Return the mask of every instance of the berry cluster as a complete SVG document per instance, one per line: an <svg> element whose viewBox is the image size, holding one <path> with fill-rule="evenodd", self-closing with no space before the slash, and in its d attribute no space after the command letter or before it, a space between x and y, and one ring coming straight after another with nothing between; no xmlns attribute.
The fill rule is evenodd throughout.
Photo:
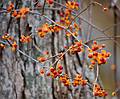
<svg viewBox="0 0 120 99"><path fill-rule="evenodd" d="M69 50L70 54L74 54L78 52L81 52L82 50L82 42L81 41L79 42L75 42L75 44L70 46L70 52Z"/></svg>
<svg viewBox="0 0 120 99"><path fill-rule="evenodd" d="M106 50L103 50L101 49L105 47L104 43L103 45L98 45L96 41L94 41L94 42L91 49L90 48L88 56L91 60L89 61L91 61L91 65L89 66L91 70L92 69L93 69L95 64L97 63L99 65L104 64L108 61L107 60L110 56L111 55L110 52L106 52Z"/></svg>
<svg viewBox="0 0 120 99"><path fill-rule="evenodd" d="M17 44L15 40L14 40L12 36L11 37L8 33L4 33L6 34L2 36L2 39L5 40L9 41L9 44L11 40L11 45L12 51L15 51L17 48ZM4 47L2 43L2 47L6 48L5 47L5 45Z"/></svg>
<svg viewBox="0 0 120 99"><path fill-rule="evenodd" d="M15 51L17 48L17 43L14 41L12 44L12 51Z"/></svg>
<svg viewBox="0 0 120 99"><path fill-rule="evenodd" d="M78 36L78 33L80 29L79 25L76 22L73 22L74 19L74 16L72 15L72 9L75 9L75 7L74 7L75 3L72 2L70 3L70 1L68 1L67 5L71 4L70 5L73 4L73 7L70 8L66 8L64 11L60 11L59 14L60 15L60 22L62 26L65 26L66 27L67 26L69 28L70 32L66 31L66 35L67 37L71 37L71 36L74 35L74 36ZM71 33L73 34L71 35ZM72 32L70 33L70 32ZM77 4L77 3L76 4Z"/></svg>
<svg viewBox="0 0 120 99"><path fill-rule="evenodd" d="M14 10L12 14L13 17L18 18L22 18L20 17L25 18L25 15L31 10L28 8L22 7L24 8L22 8L18 11Z"/></svg>
<svg viewBox="0 0 120 99"><path fill-rule="evenodd" d="M79 6L79 4L77 2L73 1L69 1L66 3L66 7L68 7L70 9L74 9L78 10Z"/></svg>
<svg viewBox="0 0 120 99"><path fill-rule="evenodd" d="M75 23L72 25L69 26L71 33L68 32L66 32L66 35L67 37L71 37L72 36L72 34L75 36L78 36L78 31L80 30L80 28L77 23ZM71 33L73 33L71 34Z"/></svg>
<svg viewBox="0 0 120 99"><path fill-rule="evenodd" d="M65 85L63 86L68 86L66 87L70 86L71 82L70 84L70 80L67 74L63 75L62 74L59 78L60 82L61 82Z"/></svg>
<svg viewBox="0 0 120 99"><path fill-rule="evenodd" d="M47 76L51 76L52 78L56 78L60 76L62 74L63 70L63 68L61 64L58 64L56 70L54 67L50 67L50 71L47 72Z"/></svg>
<svg viewBox="0 0 120 99"><path fill-rule="evenodd" d="M26 36L22 35L20 41L23 43L28 43L32 40L30 36Z"/></svg>
<svg viewBox="0 0 120 99"><path fill-rule="evenodd" d="M70 20L73 20L74 17L71 15L71 10L67 9L64 10L66 11L61 11L59 15L60 15L60 21L63 26L69 26L70 24Z"/></svg>
<svg viewBox="0 0 120 99"><path fill-rule="evenodd" d="M62 31L62 28L56 25L50 25L49 28L51 32L56 32L56 33L60 31L61 29ZM58 21L57 24L60 24Z"/></svg>
<svg viewBox="0 0 120 99"><path fill-rule="evenodd" d="M0 44L0 48L3 49L5 49L6 46L4 44Z"/></svg>
<svg viewBox="0 0 120 99"><path fill-rule="evenodd" d="M11 36L7 33L5 33L2 37L3 40L9 40L13 41L14 40L12 36Z"/></svg>
<svg viewBox="0 0 120 99"><path fill-rule="evenodd" d="M67 8L66 7L65 11L63 11L59 12L60 18L60 22L56 22L56 24L58 24L62 26L69 26L70 30L71 33L73 33L73 35L77 36L78 34L79 29L80 29L77 23L73 22L75 23L73 25L69 25L71 24L71 20L75 19L74 18L71 13L73 11L71 9L77 9L79 5L77 2L71 2L69 1L65 4L70 7L68 8L70 9ZM63 30L63 28L57 25L49 25L46 23L44 24L40 27L37 29L39 37L44 38L48 32L58 32L62 30ZM47 2L50 4L52 4L53 2L52 0L52 3L51 2L51 0L47 0ZM70 33L66 31L66 35L69 36L70 35L71 37L71 35Z"/></svg>
<svg viewBox="0 0 120 99"><path fill-rule="evenodd" d="M7 11L10 12L11 12L14 7L14 4L12 3L11 2L7 8Z"/></svg>
<svg viewBox="0 0 120 99"><path fill-rule="evenodd" d="M43 68L41 69L40 70L40 75L43 75L45 72Z"/></svg>
<svg viewBox="0 0 120 99"><path fill-rule="evenodd" d="M101 88L99 84L95 84L93 88L93 95L96 96L102 97L107 96L108 93L104 90L102 89Z"/></svg>
<svg viewBox="0 0 120 99"><path fill-rule="evenodd" d="M48 32L59 32L62 28L58 26L54 25L48 25L47 23L45 24L44 24L40 27L37 29L39 37L44 38ZM58 22L58 24L59 24L59 23Z"/></svg>
<svg viewBox="0 0 120 99"><path fill-rule="evenodd" d="M46 22L46 24L44 24L40 27L37 29L38 33L38 35L42 38L46 36L46 35L50 30L49 31L49 26Z"/></svg>
<svg viewBox="0 0 120 99"><path fill-rule="evenodd" d="M81 74L77 74L75 78L74 77L73 86L75 87L79 85L85 86L87 84L87 80L84 80Z"/></svg>
<svg viewBox="0 0 120 99"><path fill-rule="evenodd" d="M22 18L20 17L24 18L25 16L30 10L29 8L24 8L26 7L21 8L19 11L15 10L14 5L15 4L11 3L10 4L7 8L7 12L10 13L8 12L12 12L12 16L16 18Z"/></svg>

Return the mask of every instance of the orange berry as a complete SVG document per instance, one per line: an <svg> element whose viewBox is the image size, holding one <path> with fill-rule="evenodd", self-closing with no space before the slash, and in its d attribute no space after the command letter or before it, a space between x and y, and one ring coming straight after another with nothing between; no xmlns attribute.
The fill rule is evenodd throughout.
<svg viewBox="0 0 120 99"><path fill-rule="evenodd" d="M38 57L37 60L41 62L45 62L46 60L46 58L44 57Z"/></svg>
<svg viewBox="0 0 120 99"><path fill-rule="evenodd" d="M104 92L104 96L107 96L109 94L106 92Z"/></svg>
<svg viewBox="0 0 120 99"><path fill-rule="evenodd" d="M64 46L64 48L67 48L67 46Z"/></svg>
<svg viewBox="0 0 120 99"><path fill-rule="evenodd" d="M53 72L54 72L55 69L52 67L50 67L50 71Z"/></svg>
<svg viewBox="0 0 120 99"><path fill-rule="evenodd" d="M38 32L42 32L42 28L40 27L38 28L37 29Z"/></svg>
<svg viewBox="0 0 120 99"><path fill-rule="evenodd" d="M101 56L100 61L103 63L101 64L105 64L106 63L106 59L102 57Z"/></svg>
<svg viewBox="0 0 120 99"><path fill-rule="evenodd" d="M50 76L50 72L49 72L45 75Z"/></svg>
<svg viewBox="0 0 120 99"><path fill-rule="evenodd" d="M87 84L87 80L82 80L81 83L82 86L85 86Z"/></svg>
<svg viewBox="0 0 120 99"><path fill-rule="evenodd" d="M15 41L14 43L13 41L12 48L13 51L17 49L17 45Z"/></svg>
<svg viewBox="0 0 120 99"><path fill-rule="evenodd" d="M93 60L91 60L91 64L94 65L95 65L96 62Z"/></svg>
<svg viewBox="0 0 120 99"><path fill-rule="evenodd" d="M48 55L50 53L48 51L44 51L43 54Z"/></svg>
<svg viewBox="0 0 120 99"><path fill-rule="evenodd" d="M78 47L82 45L81 42L75 42L75 45L79 46Z"/></svg>
<svg viewBox="0 0 120 99"><path fill-rule="evenodd" d="M14 8L14 4L11 2L9 6L13 8Z"/></svg>
<svg viewBox="0 0 120 99"><path fill-rule="evenodd" d="M57 78L57 75L54 75L54 78Z"/></svg>
<svg viewBox="0 0 120 99"><path fill-rule="evenodd" d="M54 0L47 0L48 4L53 4Z"/></svg>
<svg viewBox="0 0 120 99"><path fill-rule="evenodd" d="M94 97L95 96L98 96L98 92L94 91L96 92L93 92Z"/></svg>
<svg viewBox="0 0 120 99"><path fill-rule="evenodd" d="M90 66L89 64L89 69L93 69L94 67L95 66L91 64Z"/></svg>
<svg viewBox="0 0 120 99"><path fill-rule="evenodd" d="M62 70L59 70L58 73L61 74L62 72Z"/></svg>
<svg viewBox="0 0 120 99"><path fill-rule="evenodd" d="M106 45L104 44L102 44L102 48L105 48Z"/></svg>
<svg viewBox="0 0 120 99"><path fill-rule="evenodd" d="M40 69L40 74L43 75L44 73L44 69Z"/></svg>
<svg viewBox="0 0 120 99"><path fill-rule="evenodd" d="M14 8L14 4L12 3L11 2L7 9L8 13L9 12Z"/></svg>
<svg viewBox="0 0 120 99"><path fill-rule="evenodd" d="M116 92L112 92L112 96L116 96L117 95Z"/></svg>
<svg viewBox="0 0 120 99"><path fill-rule="evenodd" d="M75 6L79 6L79 3L77 2L76 1Z"/></svg>
<svg viewBox="0 0 120 99"><path fill-rule="evenodd" d="M8 7L7 10L9 12L13 9L10 7Z"/></svg>
<svg viewBox="0 0 120 99"><path fill-rule="evenodd" d="M98 55L98 52L93 52L93 55L96 56Z"/></svg>
<svg viewBox="0 0 120 99"><path fill-rule="evenodd" d="M63 12L60 12L61 13L59 14L62 18L64 16Z"/></svg>
<svg viewBox="0 0 120 99"><path fill-rule="evenodd" d="M12 14L13 17L16 17L18 13L17 12L15 9L14 12Z"/></svg>
<svg viewBox="0 0 120 99"><path fill-rule="evenodd" d="M97 44L97 42L95 41L93 41L93 44Z"/></svg>
<svg viewBox="0 0 120 99"><path fill-rule="evenodd" d="M103 11L108 11L108 8L107 7L103 7Z"/></svg>
<svg viewBox="0 0 120 99"><path fill-rule="evenodd" d="M61 71L63 69L62 65L58 65L58 67Z"/></svg>
<svg viewBox="0 0 120 99"><path fill-rule="evenodd" d="M55 75L57 75L57 71L55 69L52 73Z"/></svg>
<svg viewBox="0 0 120 99"><path fill-rule="evenodd" d="M93 56L92 52L91 54L90 52L88 55L89 58L92 58Z"/></svg>
<svg viewBox="0 0 120 99"><path fill-rule="evenodd" d="M94 45L92 48L93 51L99 50L97 49L99 48L98 45Z"/></svg>
<svg viewBox="0 0 120 99"><path fill-rule="evenodd" d="M112 54L109 52L105 54L105 57L108 57Z"/></svg>

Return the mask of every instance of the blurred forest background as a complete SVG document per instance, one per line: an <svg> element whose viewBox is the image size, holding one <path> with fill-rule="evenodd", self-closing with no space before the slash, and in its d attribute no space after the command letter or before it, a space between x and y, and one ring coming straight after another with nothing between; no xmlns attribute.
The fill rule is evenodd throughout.
<svg viewBox="0 0 120 99"><path fill-rule="evenodd" d="M46 22L53 24L47 19L41 15L37 14L28 13L24 19L21 18L17 20L10 15L6 13L6 9L9 5L10 1L14 3L16 9L23 7L28 7L36 13L42 13L43 10L44 0L0 0L0 43L4 43L1 38L5 33L9 33L10 35L14 37L17 42L18 47L17 51L13 52L10 47L3 49L0 46L0 99L98 99L100 97L95 97L91 95L89 85L83 88L80 86L73 92L62 85L57 79L53 79L39 74L39 69L45 66L48 67L57 59L53 58L49 61L43 64L35 60L38 56L42 56L44 51L48 51L50 56L52 56L61 52L64 52L64 46L72 44L74 39L73 38L69 39L65 37L65 31L63 30L58 33L50 33L45 36L45 38L40 38L37 34L36 29L42 25ZM120 40L120 0L76 0L79 4L79 9L76 14L81 10L87 7L89 3L95 1L100 3L106 8L103 8L97 5L92 5L77 18L76 17L76 22L80 25L81 29L78 34L78 39L82 39L85 43L90 40L95 39L102 44L106 44L106 50L111 52L112 54L107 64L100 66L100 71L99 82L103 88L107 90L109 94L107 97L100 98L101 99L120 99L119 94L113 97L111 94L116 88L120 89L120 46L119 48ZM90 71L88 68L88 61L86 53L85 53L72 55L72 56L67 53L61 62L63 66L65 74L66 72L70 77L74 77L75 74L83 71L81 70L85 70L85 78L89 79L90 82L94 80L96 75L94 71ZM54 2L51 6L46 3L44 9L44 14L48 17L56 22L60 20L59 13L62 9L64 12L66 0L54 0ZM32 42L25 44L21 44L20 39L21 35L32 35ZM117 43L113 41L117 41Z"/></svg>

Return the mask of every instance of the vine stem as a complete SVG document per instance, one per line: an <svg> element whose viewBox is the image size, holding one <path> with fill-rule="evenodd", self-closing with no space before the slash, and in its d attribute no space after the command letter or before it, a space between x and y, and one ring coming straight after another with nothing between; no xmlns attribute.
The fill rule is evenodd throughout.
<svg viewBox="0 0 120 99"><path fill-rule="evenodd" d="M99 65L97 63L97 65L96 68L97 66L96 71L96 77L94 81L94 83L96 83L98 79L99 75Z"/></svg>
<svg viewBox="0 0 120 99"><path fill-rule="evenodd" d="M97 64L96 77L93 83L93 92L94 92L95 86L97 82L99 74L99 68L98 64ZM94 94L95 93L93 93L93 94Z"/></svg>

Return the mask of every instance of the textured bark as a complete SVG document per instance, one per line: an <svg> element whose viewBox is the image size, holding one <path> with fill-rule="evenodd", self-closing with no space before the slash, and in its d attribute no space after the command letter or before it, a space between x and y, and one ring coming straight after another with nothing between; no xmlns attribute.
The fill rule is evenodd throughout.
<svg viewBox="0 0 120 99"><path fill-rule="evenodd" d="M85 52L84 55L77 53L74 56L69 53L65 54L62 61L59 62L64 66L64 71L69 77L74 78L76 74L82 73L84 70L84 78L87 79L90 85L88 85L84 88L80 86L75 88L71 87L73 86L68 87L64 87L57 79L53 79L45 76L41 76L39 73L40 68L42 68L42 66L47 66L49 69L50 65L50 64L54 63L57 58L52 58L51 61L44 64L39 63L32 60L24 55L18 51L12 52L10 47L5 48L4 50L0 48L0 99L53 99L83 99L88 97L88 99L92 99L93 98L91 93L92 89L91 84L95 77L94 72L89 71L87 62L86 64L85 61ZM46 22L48 22L49 21L44 18L45 17L35 16L31 14L28 15L27 15L25 19L19 19L17 20L13 18L9 15L1 15L0 18L0 33L4 33L7 32L11 34L16 40L18 44L19 50L23 51L25 53L35 59L39 56L42 56L42 52L46 50L48 50L50 54L48 55L51 56L65 51L64 47L65 45L69 46L74 43L74 39L72 38L65 38L65 32L64 30L59 32L60 33L48 33L44 39L38 37L36 32L36 28L40 26ZM27 6L31 5L35 7L37 3L34 5L32 1L33 0L15 0L16 8L19 8L27 4ZM21 34L28 35L32 34L33 39L31 43L25 44L20 43L20 38ZM48 15L48 17L55 21L56 21L60 20L57 14L57 11L46 11L46 10L42 12L49 14ZM79 34L79 38L81 38L83 34L81 33L85 30L80 30ZM60 1L64 4L67 0L56 0L56 3ZM79 25L81 25L81 21L79 18ZM36 45L40 48L38 49L33 45ZM41 0L41 3L43 3L43 0ZM35 0L36 2L40 0ZM4 0L4 4L6 5L5 2ZM91 36L89 35L88 39ZM84 93L88 93L89 94L84 94ZM59 7L58 5L55 6Z"/></svg>

